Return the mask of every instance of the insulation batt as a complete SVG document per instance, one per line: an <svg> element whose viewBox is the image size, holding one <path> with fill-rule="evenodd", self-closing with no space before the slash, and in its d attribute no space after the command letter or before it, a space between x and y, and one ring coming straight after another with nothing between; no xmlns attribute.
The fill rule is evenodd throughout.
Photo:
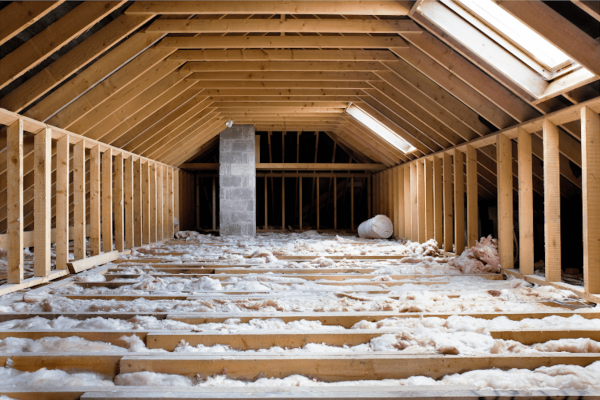
<svg viewBox="0 0 600 400"><path fill-rule="evenodd" d="M358 228L358 233L359 237L363 238L374 239L386 239L390 237L393 233L393 224L391 220L386 216L381 214L376 216L361 223Z"/></svg>
<svg viewBox="0 0 600 400"><path fill-rule="evenodd" d="M452 260L448 263L451 266L455 266L464 273L469 273L473 274L482 273L499 273L501 269L498 252L497 240L492 239L491 235L487 237L483 237L477 242L475 246L463 252L459 257Z"/></svg>

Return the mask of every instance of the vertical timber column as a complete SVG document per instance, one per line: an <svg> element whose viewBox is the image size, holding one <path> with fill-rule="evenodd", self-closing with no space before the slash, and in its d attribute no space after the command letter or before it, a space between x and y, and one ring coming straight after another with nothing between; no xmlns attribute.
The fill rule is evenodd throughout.
<svg viewBox="0 0 600 400"><path fill-rule="evenodd" d="M174 175L174 171L172 167L167 167L168 175L168 218L168 238L172 239L174 235Z"/></svg>
<svg viewBox="0 0 600 400"><path fill-rule="evenodd" d="M100 194L100 158L101 158L99 145L96 145L90 149L90 176L89 180L90 184L90 252L92 256L99 255L101 250L100 245L101 212L100 201L101 201Z"/></svg>
<svg viewBox="0 0 600 400"><path fill-rule="evenodd" d="M150 242L153 243L157 241L157 163L152 163L150 170L150 185L149 183L150 191Z"/></svg>
<svg viewBox="0 0 600 400"><path fill-rule="evenodd" d="M57 143L56 155L57 159L56 172L56 233L56 269L60 270L67 269L67 262L69 262L69 192L70 151L69 135L64 135Z"/></svg>
<svg viewBox="0 0 600 400"><path fill-rule="evenodd" d="M433 176L434 206L434 238L439 245L441 245L443 241L443 195L442 184L443 180L442 173L442 161L439 157L433 156Z"/></svg>
<svg viewBox="0 0 600 400"><path fill-rule="evenodd" d="M434 222L433 205L434 201L433 184L433 161L430 159L425 159L424 162L425 195L425 240L434 239Z"/></svg>
<svg viewBox="0 0 600 400"><path fill-rule="evenodd" d="M452 160L450 155L446 151L443 154L443 206L444 210L443 212L444 218L443 222L444 230L444 236L443 240L444 244L444 251L451 252L453 248L453 216L454 218L452 199L453 195L452 180Z"/></svg>
<svg viewBox="0 0 600 400"><path fill-rule="evenodd" d="M391 190L392 201L393 213L393 229L394 233L393 234L394 238L399 238L399 214L398 209L399 209L398 186L398 179L397 179L399 168L398 166L391 169L391 184L390 182Z"/></svg>
<svg viewBox="0 0 600 400"><path fill-rule="evenodd" d="M73 158L73 180L74 202L74 231L73 235L74 245L74 260L83 260L86 256L86 204L85 165L85 141L82 140L74 145Z"/></svg>
<svg viewBox="0 0 600 400"><path fill-rule="evenodd" d="M405 239L411 239L412 230L411 219L411 201L410 178L410 164L404 164L403 168L404 182L404 210L405 220L404 218L405 226Z"/></svg>
<svg viewBox="0 0 600 400"><path fill-rule="evenodd" d="M425 224L426 214L425 187L425 183L424 164L420 159L417 163L417 186L418 228L418 241L422 243L426 241L426 226Z"/></svg>
<svg viewBox="0 0 600 400"><path fill-rule="evenodd" d="M7 230L8 238L8 272L7 281L11 284L21 283L23 279L23 249L24 245L23 224L23 120L19 119L7 128L7 214L8 222Z"/></svg>
<svg viewBox="0 0 600 400"><path fill-rule="evenodd" d="M393 182L394 170L390 168L387 172L386 188L387 190L387 198L390 217L394 224L396 216L396 211L394 205L394 186Z"/></svg>
<svg viewBox="0 0 600 400"><path fill-rule="evenodd" d="M499 134L497 146L498 206L498 243L500 263L503 269L512 269L514 266L513 253L513 196L512 145L511 140L503 134ZM545 201L549 200L546 196ZM558 198L560 202L560 196Z"/></svg>
<svg viewBox="0 0 600 400"><path fill-rule="evenodd" d="M51 139L52 133L50 128L45 128L35 135L34 142L34 162L35 166L34 177L34 222L34 276L39 277L49 276L51 267L51 161L52 157L51 150Z"/></svg>
<svg viewBox="0 0 600 400"><path fill-rule="evenodd" d="M526 275L530 275L534 274L534 237L533 214L532 166L532 139L530 134L522 128L518 128L518 200L519 232L519 265L520 273Z"/></svg>
<svg viewBox="0 0 600 400"><path fill-rule="evenodd" d="M464 237L465 233L464 218L464 196L465 192L464 181L464 153L459 150L454 150L454 197L455 219L454 230L455 228L455 253L458 257L464 251L465 247Z"/></svg>
<svg viewBox="0 0 600 400"><path fill-rule="evenodd" d="M397 174L396 178L397 184L397 188L396 195L398 199L398 235L401 239L406 237L405 222L406 217L405 212L404 175L404 166L397 167Z"/></svg>
<svg viewBox="0 0 600 400"><path fill-rule="evenodd" d="M113 176L112 153L112 149L108 148L102 155L102 248L104 252L109 252L113 250L113 204L112 181Z"/></svg>
<svg viewBox="0 0 600 400"><path fill-rule="evenodd" d="M417 165L418 161L410 163L410 181L411 203L411 234L410 239L415 242L419 240L419 229L418 206L418 186L417 179L418 175L417 170Z"/></svg>
<svg viewBox="0 0 600 400"><path fill-rule="evenodd" d="M115 235L114 239L115 245L115 249L120 252L125 251L124 242L124 210L125 206L124 201L124 193L123 154L120 153L115 156L114 163L114 172L115 186L114 184L115 191L113 200L114 214L114 227Z"/></svg>
<svg viewBox="0 0 600 400"><path fill-rule="evenodd" d="M142 237L143 228L142 227L142 168L141 159L139 158L134 161L133 175L134 181L134 192L133 196L134 212L134 246L137 247L142 246L143 242Z"/></svg>
<svg viewBox="0 0 600 400"><path fill-rule="evenodd" d="M150 170L150 166L148 161L142 164L142 199L143 197L142 205L142 240L143 244L147 244L151 243L150 235Z"/></svg>
<svg viewBox="0 0 600 400"><path fill-rule="evenodd" d="M256 232L256 178L255 131L253 125L234 125L220 133L220 141L219 145L220 159L219 179L220 187L219 191L220 205L220 236L255 236ZM284 179L282 175L282 225L285 230L284 207Z"/></svg>
<svg viewBox="0 0 600 400"><path fill-rule="evenodd" d="M134 199L133 201L134 193L134 165L132 156L129 156L124 162L125 175L124 176L124 196L125 218L125 245L126 249L130 249L134 247L134 214L133 210L134 206Z"/></svg>
<svg viewBox="0 0 600 400"><path fill-rule="evenodd" d="M561 223L560 216L561 212L560 203L560 176L559 167L560 163L559 146L559 132L557 126L548 120L544 120L543 125L543 145L544 167L544 205L545 227L545 277L547 282L557 282L561 281L561 242L560 229Z"/></svg>
<svg viewBox="0 0 600 400"><path fill-rule="evenodd" d="M584 259L584 288L586 293L600 294L600 288L600 116L588 107L582 107L581 112L582 133L581 137L582 153L582 167L583 221Z"/></svg>
<svg viewBox="0 0 600 400"><path fill-rule="evenodd" d="M163 239L165 238L170 239L169 234L169 220L168 216L169 212L169 196L170 192L169 187L169 175L168 173L169 167L163 165Z"/></svg>
<svg viewBox="0 0 600 400"><path fill-rule="evenodd" d="M180 213L180 208L179 181L180 169L173 169L173 224L174 230L171 236L174 237L175 233L180 232L180 220L181 222Z"/></svg>
<svg viewBox="0 0 600 400"><path fill-rule="evenodd" d="M477 152L475 148L470 145L466 146L467 188L467 247L474 247L478 238L478 206L477 159Z"/></svg>
<svg viewBox="0 0 600 400"><path fill-rule="evenodd" d="M163 222L163 165L157 165L157 175L156 173L157 181L157 209L156 213L157 229L157 241L161 241L164 237Z"/></svg>

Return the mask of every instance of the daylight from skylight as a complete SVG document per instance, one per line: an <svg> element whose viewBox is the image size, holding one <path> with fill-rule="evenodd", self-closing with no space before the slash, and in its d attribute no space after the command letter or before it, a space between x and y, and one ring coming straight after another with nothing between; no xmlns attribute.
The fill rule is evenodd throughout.
<svg viewBox="0 0 600 400"><path fill-rule="evenodd" d="M550 71L554 71L559 68L569 64L570 58L556 47L514 17L491 0L456 0L474 14L489 24L500 33L520 47L544 67Z"/></svg>
<svg viewBox="0 0 600 400"><path fill-rule="evenodd" d="M350 104L346 110L349 114L364 125L398 149L405 153L413 152L415 148L398 135L353 104Z"/></svg>

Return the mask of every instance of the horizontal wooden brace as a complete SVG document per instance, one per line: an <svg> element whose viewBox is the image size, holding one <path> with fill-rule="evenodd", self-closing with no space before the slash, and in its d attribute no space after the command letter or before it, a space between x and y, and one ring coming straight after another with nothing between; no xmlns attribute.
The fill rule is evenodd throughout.
<svg viewBox="0 0 600 400"><path fill-rule="evenodd" d="M408 48L408 44L398 36L283 36L203 36L201 37L166 37L157 44L157 48L200 49L256 48L337 48L373 49L392 48Z"/></svg>

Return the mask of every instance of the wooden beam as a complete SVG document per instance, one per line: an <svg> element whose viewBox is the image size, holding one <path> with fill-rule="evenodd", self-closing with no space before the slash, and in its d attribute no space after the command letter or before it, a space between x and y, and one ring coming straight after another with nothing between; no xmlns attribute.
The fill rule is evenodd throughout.
<svg viewBox="0 0 600 400"><path fill-rule="evenodd" d="M532 171L532 140L531 135L522 129L518 129L518 182L519 193L518 197L519 217L519 271L525 275L534 275L534 231L533 208Z"/></svg>
<svg viewBox="0 0 600 400"><path fill-rule="evenodd" d="M141 159L134 160L133 171L133 212L134 220L133 218L134 234L134 247L140 247L143 243L143 237L142 194L142 174L143 176Z"/></svg>
<svg viewBox="0 0 600 400"><path fill-rule="evenodd" d="M35 36L4 57L0 59L0 90L43 61L56 51L87 30L99 21L122 5L126 1L117 1L109 2L104 1L100 2L84 2Z"/></svg>
<svg viewBox="0 0 600 400"><path fill-rule="evenodd" d="M418 210L418 241L423 244L427 239L426 235L427 231L426 226L426 202L425 195L426 197L425 184L425 167L423 161L425 160L421 160L416 162L417 170L417 196L418 202L417 206Z"/></svg>
<svg viewBox="0 0 600 400"><path fill-rule="evenodd" d="M581 111L582 133L582 172L583 222L584 269L584 288L587 293L600 294L600 288L600 163L600 115L587 107L582 107Z"/></svg>
<svg viewBox="0 0 600 400"><path fill-rule="evenodd" d="M90 252L92 256L99 255L101 251L101 186L100 184L101 180L100 161L101 155L100 150L100 146L96 144L90 151L90 169L89 173L90 197L89 195L90 203L89 207L90 209L90 232L89 234Z"/></svg>
<svg viewBox="0 0 600 400"><path fill-rule="evenodd" d="M596 75L600 75L600 45L597 41L561 15L539 0L515 3L515 2L503 0L498 0L497 4L547 40L571 58Z"/></svg>
<svg viewBox="0 0 600 400"><path fill-rule="evenodd" d="M112 149L109 148L102 153L102 174L101 178L102 182L102 198L101 196L102 208L101 214L102 222L102 248L103 252L109 252L113 250L113 170Z"/></svg>
<svg viewBox="0 0 600 400"><path fill-rule="evenodd" d="M559 134L557 126L552 123L548 120L544 120L543 128L544 144L544 203L545 237L545 277L547 282L561 282L561 235L560 231L561 219L560 194L559 151Z"/></svg>
<svg viewBox="0 0 600 400"><path fill-rule="evenodd" d="M84 259L70 262L67 264L70 272L73 274L77 273L99 266L110 262L115 260L119 257L120 253L117 251L110 251Z"/></svg>
<svg viewBox="0 0 600 400"><path fill-rule="evenodd" d="M74 232L73 237L74 259L78 260L86 258L86 189L85 150L85 141L83 140L74 144L73 157L73 166L74 216Z"/></svg>
<svg viewBox="0 0 600 400"><path fill-rule="evenodd" d="M230 71L255 72L260 71L265 72L288 71L315 71L319 72L330 71L357 71L370 72L379 70L384 71L388 68L378 62L366 61L355 61L351 62L333 61L308 62L298 61L218 61L216 62L187 62L181 70L191 72L225 72Z"/></svg>
<svg viewBox="0 0 600 400"><path fill-rule="evenodd" d="M513 186L512 163L512 147L511 140L503 134L498 135L497 152L498 200L498 250L502 269L512 269L514 265L513 244ZM560 199L559 194L556 198Z"/></svg>
<svg viewBox="0 0 600 400"><path fill-rule="evenodd" d="M425 212L425 240L434 239L434 194L433 190L434 186L433 177L433 161L427 158L423 160L424 162L424 168Z"/></svg>
<svg viewBox="0 0 600 400"><path fill-rule="evenodd" d="M410 19L399 20L327 19L289 19L285 20L269 19L193 19L189 20L173 19L160 19L155 21L147 28L145 32L174 33L245 33L250 32L273 33L334 33L338 34L345 33L419 33L423 30Z"/></svg>
<svg viewBox="0 0 600 400"><path fill-rule="evenodd" d="M164 169L162 165L158 165L157 168L157 213L156 217L157 223L157 241L161 240L165 237L164 232L163 220L164 212L163 213L164 201L163 191L164 189L164 179L163 177Z"/></svg>
<svg viewBox="0 0 600 400"><path fill-rule="evenodd" d="M218 71L216 72L197 72L190 74L188 78L204 82L209 81L221 81L225 80L232 81L282 81L289 79L296 82L303 81L339 81L348 82L355 81L362 82L379 79L372 72L350 71L303 71L295 72L277 71L255 72ZM325 98L323 103L317 104L325 108L330 108L339 107L338 103L332 106L327 105L332 101ZM294 105L283 104L283 106L294 107Z"/></svg>
<svg viewBox="0 0 600 400"><path fill-rule="evenodd" d="M465 209L464 198L465 192L464 159L464 153L459 150L453 150L454 170L453 174L454 178L454 208L455 212L454 223L454 234L455 246L454 253L458 256L465 250L465 234L464 215Z"/></svg>
<svg viewBox="0 0 600 400"><path fill-rule="evenodd" d="M23 240L23 119L18 119L8 127L6 143L7 149L7 215L8 223L7 231L8 237L7 282L10 284L20 284L23 280L24 275Z"/></svg>
<svg viewBox="0 0 600 400"><path fill-rule="evenodd" d="M200 48L209 49L254 48L271 48L275 49L296 48L309 49L307 48L364 49L407 48L408 46L404 40L398 36L274 36L204 36L200 37L166 37L156 46L161 49L165 48L184 49L196 49Z"/></svg>
<svg viewBox="0 0 600 400"><path fill-rule="evenodd" d="M341 2L335 1L295 1L275 2L253 1L173 1L168 3L144 1L136 2L126 10L126 14L172 14L176 15L183 14L239 14L243 15L252 14L289 14L293 15L301 14L338 15L384 15L403 16L408 14L413 4L411 1L385 1L379 0L366 2L353 0Z"/></svg>
<svg viewBox="0 0 600 400"><path fill-rule="evenodd" d="M452 170L452 160L450 154L444 152L443 157L443 196L444 220L443 218L444 234L443 242L444 244L444 251L449 252L453 251L454 238L453 237L453 224L454 220L453 205Z"/></svg>
<svg viewBox="0 0 600 400"><path fill-rule="evenodd" d="M598 21L600 21L600 1L584 0L571 0L572 2Z"/></svg>
<svg viewBox="0 0 600 400"><path fill-rule="evenodd" d="M479 219L478 204L478 184L477 179L478 171L477 150L471 146L466 146L466 166L467 170L466 174L467 182L466 186L467 196L467 247L470 248L474 246L479 238L479 232L478 223Z"/></svg>
<svg viewBox="0 0 600 400"><path fill-rule="evenodd" d="M149 186L150 200L149 211L150 233L150 242L152 243L157 242L157 177L157 164L152 162L150 169L150 178ZM181 219L180 224L181 226Z"/></svg>
<svg viewBox="0 0 600 400"><path fill-rule="evenodd" d="M277 81L260 81L256 80L232 81L227 80L213 81L210 80L197 82L193 87L201 89L225 89L229 88L238 89L364 89L372 87L367 82L361 81L328 81L324 80L306 81L297 81L284 79Z"/></svg>
<svg viewBox="0 0 600 400"><path fill-rule="evenodd" d="M131 249L135 246L134 239L135 234L134 229L134 165L133 158L130 156L124 160L124 203L125 219L124 223L125 227L125 249Z"/></svg>
<svg viewBox="0 0 600 400"><path fill-rule="evenodd" d="M70 161L70 150L69 135L65 135L64 137L58 140L56 152L57 159L56 172L56 215L55 219L56 223L56 243L55 250L56 254L55 265L57 270L62 270L67 269L67 263L69 260L69 217L70 213L69 206L70 202L69 183Z"/></svg>
<svg viewBox="0 0 600 400"><path fill-rule="evenodd" d="M0 20L3 22L0 25L0 46L39 20L62 4L64 0L59 1L12 2L0 11Z"/></svg>
<svg viewBox="0 0 600 400"><path fill-rule="evenodd" d="M434 202L434 238L440 247L443 242L444 235L443 232L443 220L444 222L443 205L444 193L442 188L443 184L442 167L442 160L437 157L433 157L433 180Z"/></svg>
<svg viewBox="0 0 600 400"><path fill-rule="evenodd" d="M410 193L411 215L411 231L410 240L415 242L419 241L419 220L418 197L418 186L417 179L418 175L417 170L417 163L410 163Z"/></svg>
<svg viewBox="0 0 600 400"><path fill-rule="evenodd" d="M125 249L124 242L125 238L124 217L125 202L124 201L124 162L123 154L117 154L114 159L114 195L113 199L114 221L114 239L115 249L122 253Z"/></svg>
<svg viewBox="0 0 600 400"><path fill-rule="evenodd" d="M269 49L262 49L260 50L178 50L169 57L168 60L183 61L243 61L247 62L258 61L336 61L340 62L345 61L353 62L366 61L394 61L398 58L388 50L336 50L332 49L324 50L311 50L289 49L285 50ZM261 20L262 23L267 20Z"/></svg>
<svg viewBox="0 0 600 400"><path fill-rule="evenodd" d="M39 277L49 276L51 268L51 188L51 157L52 135L50 128L46 128L35 135L35 164L34 173L35 177L34 214L36 222L34 228L34 276Z"/></svg>
<svg viewBox="0 0 600 400"><path fill-rule="evenodd" d="M142 175L141 179L142 183L142 241L143 244L150 244L151 242L150 235L151 237L150 226L151 222L150 211L150 166L148 162L142 165Z"/></svg>

